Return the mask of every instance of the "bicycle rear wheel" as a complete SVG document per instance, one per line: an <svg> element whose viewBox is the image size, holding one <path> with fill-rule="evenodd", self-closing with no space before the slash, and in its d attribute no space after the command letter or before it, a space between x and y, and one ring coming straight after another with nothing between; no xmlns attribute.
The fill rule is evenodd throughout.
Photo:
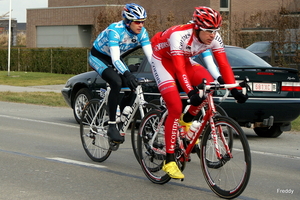
<svg viewBox="0 0 300 200"><path fill-rule="evenodd" d="M165 160L165 148L164 127L163 123L160 127L160 122L161 116L163 112L160 110L155 109L147 113L143 119L140 125L139 130L139 136L137 141L138 143L138 149L140 164L144 173L148 179L154 183L161 184L167 183L171 179L168 174L165 173L162 169L163 164Z"/></svg>
<svg viewBox="0 0 300 200"><path fill-rule="evenodd" d="M200 161L205 179L212 191L221 197L229 199L237 197L243 192L247 185L250 177L251 169L251 159L250 148L246 137L242 129L235 121L228 117L224 116L216 116L214 120L216 130L217 138L212 138L211 127L207 126L203 133L203 136L201 142L201 148ZM214 139L217 139L219 150L223 158L219 160L216 155L216 150L214 144ZM226 152L224 143L221 139L220 135L223 135L229 147L232 157Z"/></svg>
<svg viewBox="0 0 300 200"><path fill-rule="evenodd" d="M110 156L111 152L110 145L109 145L107 133L109 116L108 113L108 108L104 103L100 109L101 104L101 100L97 99L91 99L86 105L82 113L82 116L80 124L80 131L81 141L84 149L87 155L94 161L98 162L102 162L106 160ZM97 113L98 109L100 111Z"/></svg>

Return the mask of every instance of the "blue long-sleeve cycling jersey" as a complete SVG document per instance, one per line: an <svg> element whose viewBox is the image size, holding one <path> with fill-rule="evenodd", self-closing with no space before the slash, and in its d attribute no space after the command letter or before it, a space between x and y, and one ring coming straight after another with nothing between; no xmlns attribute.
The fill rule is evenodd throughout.
<svg viewBox="0 0 300 200"><path fill-rule="evenodd" d="M124 73L128 68L122 63L120 59L120 55L133 48L139 45L143 46L150 45L150 40L146 29L142 26L142 30L139 34L135 34L128 31L123 21L121 21L114 23L110 24L105 30L100 33L94 42L93 45L96 50L103 54L111 57L114 65L120 73ZM111 47L119 47L119 55L111 55ZM100 76L106 67L101 66L101 69L97 70ZM91 65L96 68L95 64L97 65L94 61L94 63L90 60Z"/></svg>

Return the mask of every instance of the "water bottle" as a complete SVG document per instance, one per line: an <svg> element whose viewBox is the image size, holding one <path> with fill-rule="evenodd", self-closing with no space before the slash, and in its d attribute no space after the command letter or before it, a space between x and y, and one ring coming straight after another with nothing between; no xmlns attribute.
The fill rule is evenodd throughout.
<svg viewBox="0 0 300 200"><path fill-rule="evenodd" d="M118 105L116 113L116 123L122 122L121 121L121 116L120 109L119 105Z"/></svg>
<svg viewBox="0 0 300 200"><path fill-rule="evenodd" d="M179 129L179 133L181 138L185 138L186 137L186 133L184 129L184 127L180 127Z"/></svg>
<svg viewBox="0 0 300 200"><path fill-rule="evenodd" d="M104 88L100 88L99 95L102 99L103 98L105 97L106 90Z"/></svg>
<svg viewBox="0 0 300 200"><path fill-rule="evenodd" d="M196 121L194 121L190 127L190 128L187 133L186 137L188 140L192 140L195 134L198 130L201 124L200 122Z"/></svg>
<svg viewBox="0 0 300 200"><path fill-rule="evenodd" d="M131 107L130 106L126 106L123 111L122 113L121 120L123 123L125 121L128 116L132 111Z"/></svg>

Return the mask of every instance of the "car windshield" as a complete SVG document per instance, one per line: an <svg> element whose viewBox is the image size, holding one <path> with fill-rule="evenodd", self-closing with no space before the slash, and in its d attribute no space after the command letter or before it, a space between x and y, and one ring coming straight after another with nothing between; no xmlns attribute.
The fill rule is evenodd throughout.
<svg viewBox="0 0 300 200"><path fill-rule="evenodd" d="M233 67L237 68L240 67L273 67L270 65L265 61L251 52L245 49L236 47L225 46L225 49L228 60L232 68ZM195 56L193 59L197 62L206 67L207 67L204 62L202 56Z"/></svg>
<svg viewBox="0 0 300 200"><path fill-rule="evenodd" d="M225 48L228 60L231 66L234 67L252 66L257 67L272 67L268 63L259 57L249 51L245 49L239 48L234 48L228 47L230 48Z"/></svg>
<svg viewBox="0 0 300 200"><path fill-rule="evenodd" d="M252 44L248 47L246 49L252 52L257 53L264 53L270 50L270 43L266 42L262 42L264 43L254 43Z"/></svg>

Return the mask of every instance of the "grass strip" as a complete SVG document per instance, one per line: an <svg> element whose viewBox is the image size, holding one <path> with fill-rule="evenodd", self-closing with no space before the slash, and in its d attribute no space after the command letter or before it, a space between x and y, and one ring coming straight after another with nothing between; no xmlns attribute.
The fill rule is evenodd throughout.
<svg viewBox="0 0 300 200"><path fill-rule="evenodd" d="M0 85L22 86L26 87L27 86L51 85L56 85L65 84L67 80L73 76L75 75L65 74L44 73L36 72L15 72L13 71L9 73L9 76L7 71L0 71Z"/></svg>
<svg viewBox="0 0 300 200"><path fill-rule="evenodd" d="M9 91L5 92L0 92L0 101L12 102L19 103L23 103L41 105L51 106L58 107L68 107L62 95L63 94L52 92L12 92Z"/></svg>

